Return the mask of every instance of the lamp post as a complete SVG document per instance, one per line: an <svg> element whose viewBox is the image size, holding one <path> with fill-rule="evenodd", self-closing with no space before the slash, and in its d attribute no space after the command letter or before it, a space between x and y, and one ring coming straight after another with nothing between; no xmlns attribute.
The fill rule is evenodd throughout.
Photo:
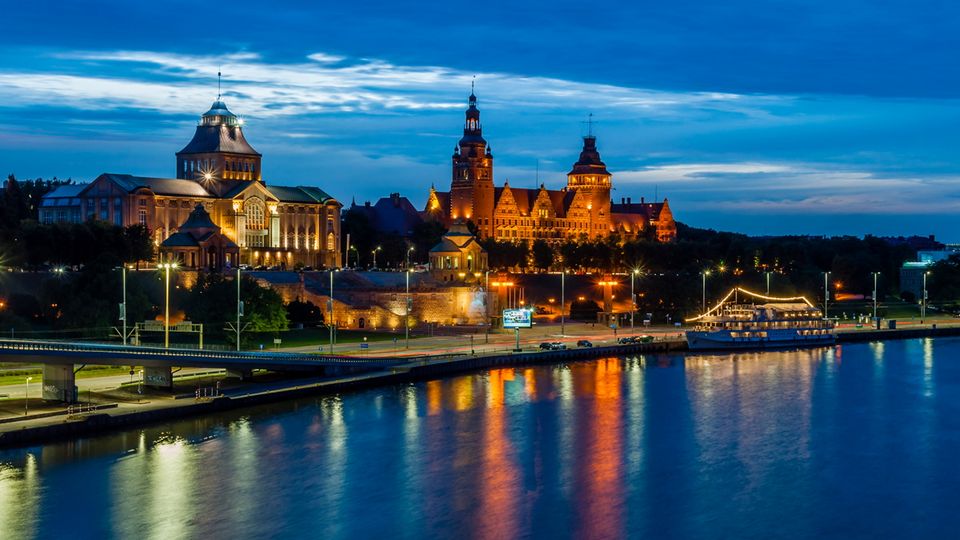
<svg viewBox="0 0 960 540"><path fill-rule="evenodd" d="M485 313L487 326L485 334L485 343L489 343L489 339L490 327L492 326L490 314L490 306L489 283L489 270L485 270L485 283L484 287L485 303L484 301L485 309Z"/></svg>
<svg viewBox="0 0 960 540"><path fill-rule="evenodd" d="M25 416L29 415L28 414L29 400L29 385L32 379L32 377L27 377L26 379L25 402Z"/></svg>
<svg viewBox="0 0 960 540"><path fill-rule="evenodd" d="M406 299L405 322L405 349L409 349L409 319L412 302L412 298L410 296L410 272L409 267L406 272Z"/></svg>
<svg viewBox="0 0 960 540"><path fill-rule="evenodd" d="M634 284L634 280L635 276L639 273L639 269L634 269L631 273L631 314L630 318L631 326L631 330L633 330L635 326L635 316L636 308Z"/></svg>
<svg viewBox="0 0 960 540"><path fill-rule="evenodd" d="M772 272L768 271L765 272L766 282L766 295L769 296L770 294L770 280Z"/></svg>
<svg viewBox="0 0 960 540"><path fill-rule="evenodd" d="M927 294L927 277L930 273L929 271L925 271L923 275L923 292L921 304L921 324L924 323L928 292Z"/></svg>
<svg viewBox="0 0 960 540"><path fill-rule="evenodd" d="M828 313L829 291L828 285L829 275L832 273L828 271L829 272L823 272L824 280L824 318L828 320Z"/></svg>
<svg viewBox="0 0 960 540"><path fill-rule="evenodd" d="M169 262L167 263L161 263L159 266L165 271L165 299L164 332L164 348L169 348L169 289L170 271L178 266L176 263Z"/></svg>
<svg viewBox="0 0 960 540"><path fill-rule="evenodd" d="M561 273L561 300L560 304L561 324L561 336L565 335L565 278L566 270L562 268Z"/></svg>
<svg viewBox="0 0 960 540"><path fill-rule="evenodd" d="M123 264L122 269L122 297L121 312L120 312L122 323L122 342L125 347L127 344L127 305L126 282L126 276L127 268L126 264Z"/></svg>
<svg viewBox="0 0 960 540"><path fill-rule="evenodd" d="M877 309L878 305L877 292L877 284L878 276L881 272L872 272L873 278L873 319L876 320L877 318Z"/></svg>
<svg viewBox="0 0 960 540"><path fill-rule="evenodd" d="M410 267L410 253L414 251L415 251L415 246L410 246L412 247L409 247L406 253L406 267L409 271Z"/></svg>
<svg viewBox="0 0 960 540"><path fill-rule="evenodd" d="M237 335L236 340L236 349L238 353L240 350L241 326L241 317L243 314L243 303L240 296L241 288L241 269L238 265L237 270L237 275L236 279L237 283L236 300L236 315L237 319L236 324L236 331Z"/></svg>
<svg viewBox="0 0 960 540"><path fill-rule="evenodd" d="M706 313L706 296L705 292L706 282L706 277L711 274L709 270L701 271L702 281L702 313Z"/></svg>
<svg viewBox="0 0 960 540"><path fill-rule="evenodd" d="M332 267L329 271L330 275L328 307L329 319L328 323L329 333L329 350L330 354L333 354L334 326L334 302L333 298L334 286L334 270Z"/></svg>
<svg viewBox="0 0 960 540"><path fill-rule="evenodd" d="M376 270L377 266L376 262L376 258L377 252L381 250L380 246L376 247L373 251L372 249L373 261L373 265L372 270Z"/></svg>

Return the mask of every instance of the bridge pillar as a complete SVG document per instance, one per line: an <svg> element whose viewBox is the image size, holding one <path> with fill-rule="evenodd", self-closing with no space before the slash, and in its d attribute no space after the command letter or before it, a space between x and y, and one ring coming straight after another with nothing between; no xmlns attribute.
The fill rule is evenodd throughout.
<svg viewBox="0 0 960 540"><path fill-rule="evenodd" d="M75 377L74 366L69 364L65 365L55 364L44 364L42 370L42 399L49 401L59 401L67 403L73 403L77 401L77 390L75 382Z"/></svg>
<svg viewBox="0 0 960 540"><path fill-rule="evenodd" d="M144 367L144 385L160 389L171 390L173 386L172 368L168 366L166 367Z"/></svg>
<svg viewBox="0 0 960 540"><path fill-rule="evenodd" d="M248 381L252 379L252 369L227 369L226 372L227 377L232 378L237 378L242 381Z"/></svg>

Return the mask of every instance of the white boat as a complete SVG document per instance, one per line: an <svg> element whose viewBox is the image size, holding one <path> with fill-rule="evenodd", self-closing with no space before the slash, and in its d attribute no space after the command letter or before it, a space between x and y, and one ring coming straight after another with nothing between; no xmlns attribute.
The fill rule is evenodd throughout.
<svg viewBox="0 0 960 540"><path fill-rule="evenodd" d="M690 350L725 349L750 349L821 346L833 344L836 339L833 322L823 318L822 311L802 297L786 298L773 298L738 288L733 291L710 311L687 321L695 324L694 328L686 332L686 339ZM765 303L727 303L731 296L739 293L759 299Z"/></svg>

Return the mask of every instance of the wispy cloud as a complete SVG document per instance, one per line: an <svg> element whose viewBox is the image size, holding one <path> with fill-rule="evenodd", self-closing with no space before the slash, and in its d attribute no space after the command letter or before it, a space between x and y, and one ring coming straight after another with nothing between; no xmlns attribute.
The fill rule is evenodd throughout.
<svg viewBox="0 0 960 540"><path fill-rule="evenodd" d="M482 87L490 88L488 106L507 103L514 107L537 109L561 106L644 110L649 117L713 109L749 114L763 114L762 102L785 99L710 92L669 92L539 77L526 77L508 73L468 73L445 67L398 65L378 59L355 59L319 52L307 56L303 62L285 63L268 62L256 54L247 52L227 55L197 55L142 51L91 52L74 51L57 53L59 59L83 64L85 74L63 73L0 72L0 96L10 105L40 105L54 103L81 109L132 107L171 113L195 113L197 101L208 101L215 87L215 74L221 69L225 77L224 91L233 107L255 117L264 117L331 112L377 112L442 110L463 107L463 94L475 76ZM117 67L127 67L127 75L117 75Z"/></svg>

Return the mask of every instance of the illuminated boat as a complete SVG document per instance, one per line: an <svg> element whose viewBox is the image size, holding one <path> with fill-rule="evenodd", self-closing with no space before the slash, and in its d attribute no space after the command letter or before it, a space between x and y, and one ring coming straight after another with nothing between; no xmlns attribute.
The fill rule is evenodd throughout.
<svg viewBox="0 0 960 540"><path fill-rule="evenodd" d="M824 318L822 312L804 297L775 298L757 294L741 288L734 288L717 306L699 316L686 321L695 325L693 329L686 331L686 339L690 350L749 349L822 346L833 344L836 339L833 322ZM740 294L755 301L751 302L740 302ZM732 296L735 300L730 302Z"/></svg>

